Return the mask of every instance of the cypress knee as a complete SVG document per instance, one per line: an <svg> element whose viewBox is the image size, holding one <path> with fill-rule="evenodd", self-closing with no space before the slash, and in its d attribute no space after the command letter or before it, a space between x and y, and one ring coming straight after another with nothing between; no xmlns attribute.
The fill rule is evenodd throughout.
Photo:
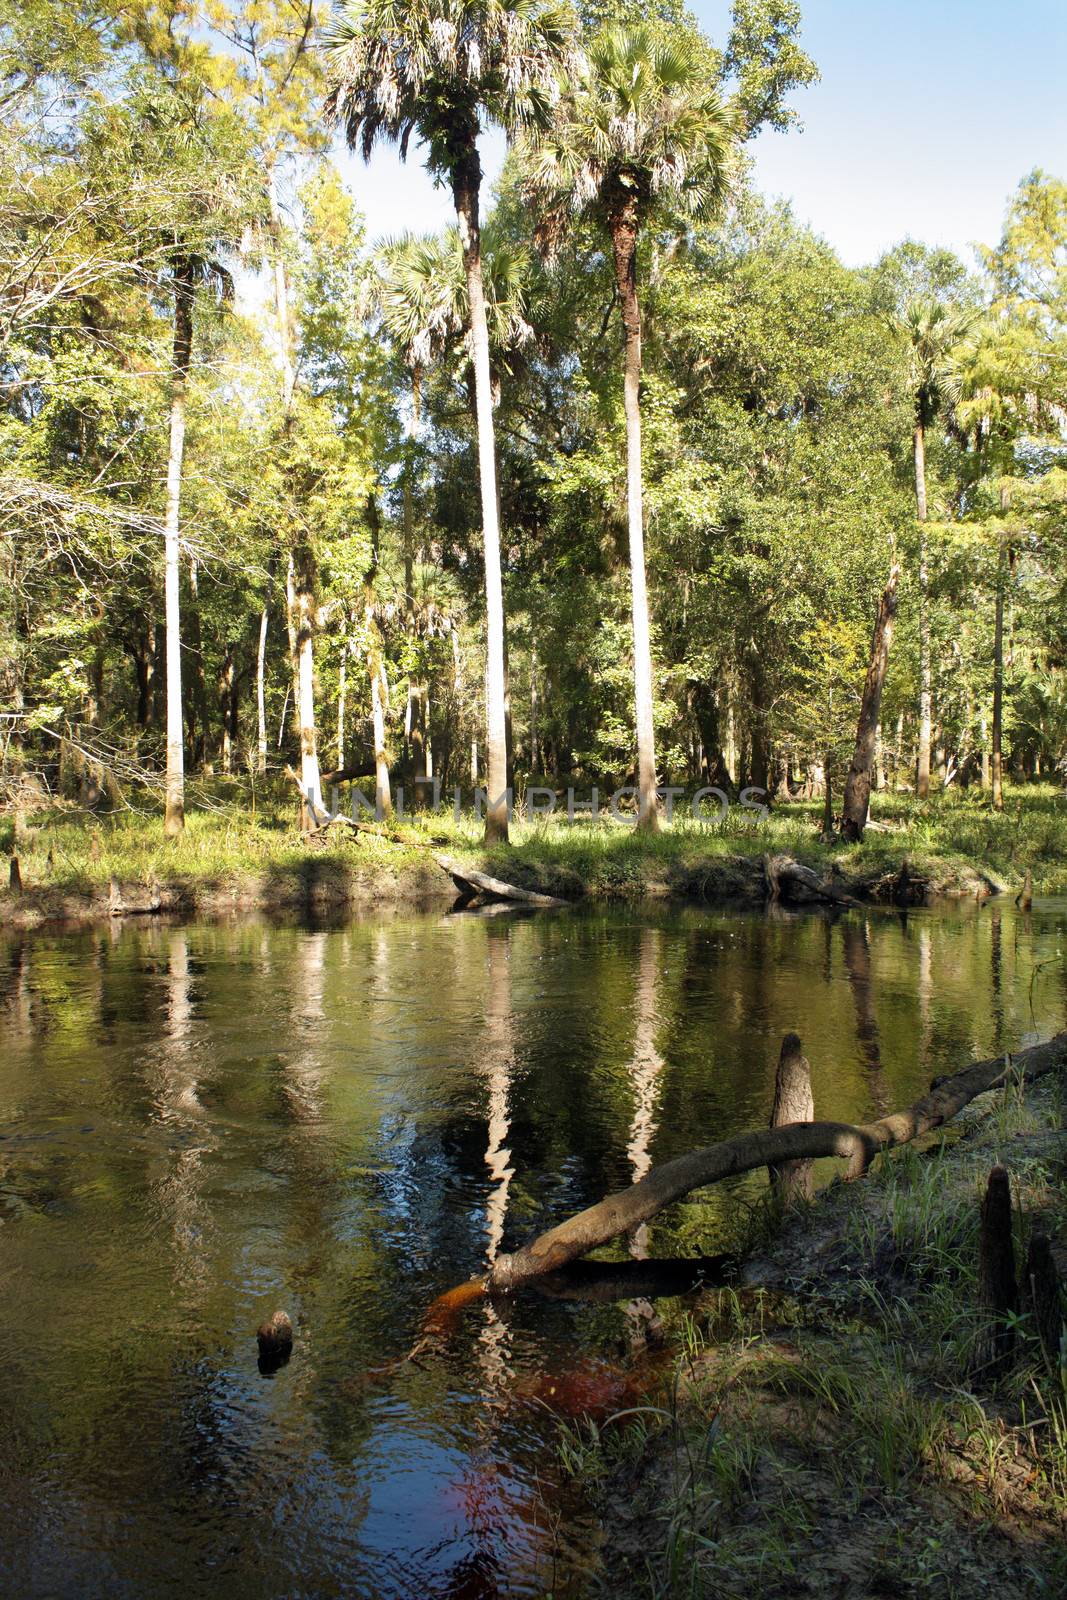
<svg viewBox="0 0 1067 1600"><path fill-rule="evenodd" d="M995 1379L1010 1365L1014 1350L1015 1336L1010 1317L1019 1308L1012 1228L1010 1181L1007 1169L998 1164L991 1170L981 1208L978 1297L980 1322L974 1357L974 1375L986 1379Z"/></svg>
<svg viewBox="0 0 1067 1600"><path fill-rule="evenodd" d="M1023 1275L1022 1294L1023 1303L1031 1318L1031 1326L1041 1346L1045 1361L1054 1370L1059 1364L1061 1339L1063 1328L1059 1278L1047 1235L1038 1227L1031 1232Z"/></svg>
<svg viewBox="0 0 1067 1600"><path fill-rule="evenodd" d="M257 1329L260 1371L272 1372L289 1360L293 1344L293 1325L286 1311L278 1310Z"/></svg>
<svg viewBox="0 0 1067 1600"><path fill-rule="evenodd" d="M783 1038L777 1070L774 1101L769 1125L772 1129L793 1123L810 1122L815 1118L809 1064L803 1054L801 1040L797 1034L789 1033ZM772 1189L783 1206L789 1208L812 1198L813 1189L813 1163L809 1160L795 1160L768 1167Z"/></svg>

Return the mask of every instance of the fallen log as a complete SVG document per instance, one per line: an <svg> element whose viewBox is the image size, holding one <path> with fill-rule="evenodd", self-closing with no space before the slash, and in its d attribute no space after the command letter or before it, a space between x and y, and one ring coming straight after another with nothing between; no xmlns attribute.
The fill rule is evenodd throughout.
<svg viewBox="0 0 1067 1600"><path fill-rule="evenodd" d="M858 902L835 886L822 881L814 871L790 857L781 855L774 856L768 855L763 858L763 868L769 899L773 902L782 898L783 889L800 888L826 903L854 907Z"/></svg>
<svg viewBox="0 0 1067 1600"><path fill-rule="evenodd" d="M700 1288L720 1287L731 1281L737 1272L738 1258L728 1253L713 1257L630 1260L626 1262L574 1261L564 1269L536 1280L536 1291L552 1299L598 1303L635 1299L653 1299L687 1295Z"/></svg>
<svg viewBox="0 0 1067 1600"><path fill-rule="evenodd" d="M485 897L491 900L510 901L542 907L564 907L571 903L559 898L524 889L471 868L456 863L452 858L436 854L433 858L437 865L450 876L460 892Z"/></svg>
<svg viewBox="0 0 1067 1600"><path fill-rule="evenodd" d="M999 1085L1008 1071L1029 1081L1067 1064L1067 1031L1047 1042L1019 1052L1013 1059L1000 1056L971 1066L945 1080L909 1108L864 1125L820 1121L746 1133L656 1166L639 1182L611 1196L549 1230L513 1254L498 1256L488 1280L490 1290L511 1290L554 1271L651 1219L660 1211L692 1191L763 1166L780 1166L783 1162L830 1157L846 1158L850 1179L864 1175L875 1155L921 1136L948 1121L978 1095Z"/></svg>

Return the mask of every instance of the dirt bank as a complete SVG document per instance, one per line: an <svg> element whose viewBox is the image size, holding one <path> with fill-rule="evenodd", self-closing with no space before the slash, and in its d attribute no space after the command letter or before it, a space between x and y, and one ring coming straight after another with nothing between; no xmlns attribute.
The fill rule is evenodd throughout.
<svg viewBox="0 0 1067 1600"><path fill-rule="evenodd" d="M291 852L288 858L257 868L229 867L221 871L155 870L136 877L118 872L104 881L88 874L66 875L33 863L23 869L22 891L0 890L0 926L29 927L55 922L84 923L119 916L147 915L216 916L244 911L289 912L314 916L391 905L429 906L446 904L455 898L455 886L423 847L411 846L360 860L358 849ZM673 858L664 851L644 861L638 871L585 873L574 867L540 859L530 847L487 857L478 851L452 852L468 866L492 872L525 889L570 900L636 903L651 899L759 906L772 897L763 854ZM906 858L859 873L815 861L801 863L827 888L825 896L798 883L785 884L780 891L783 902L801 905L827 902L921 905L942 896L985 898L1004 887L992 874L958 861L914 863Z"/></svg>

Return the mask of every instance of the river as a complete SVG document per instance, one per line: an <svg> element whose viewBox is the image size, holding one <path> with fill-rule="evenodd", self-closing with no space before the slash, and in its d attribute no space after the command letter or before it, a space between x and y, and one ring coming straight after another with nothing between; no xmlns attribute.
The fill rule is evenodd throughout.
<svg viewBox="0 0 1067 1600"><path fill-rule="evenodd" d="M397 915L320 928L246 921L178 926L131 920L87 931L8 936L0 942L0 1279L3 1289L0 1593L14 1597L458 1597L579 1593L596 1531L557 1480L556 1414L580 1407L602 1378L639 1368L651 1317L672 1307L549 1299L535 1293L473 1306L413 1361L404 1361L434 1297L528 1236L681 1151L766 1122L781 1034L798 1030L811 1062L817 1115L853 1120L908 1104L936 1074L1055 1031L1067 1015L1067 903L1046 901L1024 916L1003 903L821 916L668 908L495 916ZM655 1255L714 1253L764 1180L756 1174L681 1204L629 1246ZM297 1325L293 1359L273 1374L259 1371L254 1329L277 1305Z"/></svg>

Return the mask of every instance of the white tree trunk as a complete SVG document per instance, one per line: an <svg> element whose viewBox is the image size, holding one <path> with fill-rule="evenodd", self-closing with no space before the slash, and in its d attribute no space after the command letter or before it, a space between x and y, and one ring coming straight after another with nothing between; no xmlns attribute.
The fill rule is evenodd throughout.
<svg viewBox="0 0 1067 1600"><path fill-rule="evenodd" d="M641 426L639 391L641 367L641 326L636 284L636 216L626 215L611 227L624 330L624 402L627 450L627 496L632 605L639 826L654 832L659 826L653 711L653 682L644 543Z"/></svg>
<svg viewBox="0 0 1067 1600"><path fill-rule="evenodd" d="M268 168L267 185L271 233L273 248L273 267L275 302L283 380L283 404L286 414L290 411L295 382L295 370L287 275L282 246L282 227L274 164L272 160Z"/></svg>
<svg viewBox="0 0 1067 1600"><path fill-rule="evenodd" d="M166 738L165 835L176 838L184 829L184 759L180 617L180 500L183 465L188 375L191 358L193 303L193 271L186 266L176 274L174 345L165 518Z"/></svg>
<svg viewBox="0 0 1067 1600"><path fill-rule="evenodd" d="M260 620L256 683L257 703L257 772L262 775L266 773L267 755L267 734L265 696L265 667L268 620L268 608L264 606Z"/></svg>
<svg viewBox="0 0 1067 1600"><path fill-rule="evenodd" d="M486 592L487 665L486 682L487 805L485 837L487 843L508 840L508 824L503 601L494 432L488 334L483 287L478 210L480 167L476 147L453 180L458 228L467 280L475 390Z"/></svg>
<svg viewBox="0 0 1067 1600"><path fill-rule="evenodd" d="M298 705L301 757L301 788L312 823L324 813L318 757L314 707L314 675L312 633L314 601L308 589L302 585L297 595L298 621L299 700Z"/></svg>
<svg viewBox="0 0 1067 1600"><path fill-rule="evenodd" d="M920 710L916 783L916 793L919 798L927 798L929 794L931 755L932 697L931 648L928 591L929 587L926 522L927 512L924 429L920 423L915 429L913 442L916 504L920 528L919 589L920 687Z"/></svg>
<svg viewBox="0 0 1067 1600"><path fill-rule="evenodd" d="M347 646L342 648L339 670L336 754L337 767L341 770L344 766L346 695L346 668Z"/></svg>
<svg viewBox="0 0 1067 1600"><path fill-rule="evenodd" d="M375 767L375 792L376 812L383 817L392 816L392 807L388 760L385 731L385 711L387 699L387 686L380 652L375 648L370 651L368 657L371 683L372 715Z"/></svg>

